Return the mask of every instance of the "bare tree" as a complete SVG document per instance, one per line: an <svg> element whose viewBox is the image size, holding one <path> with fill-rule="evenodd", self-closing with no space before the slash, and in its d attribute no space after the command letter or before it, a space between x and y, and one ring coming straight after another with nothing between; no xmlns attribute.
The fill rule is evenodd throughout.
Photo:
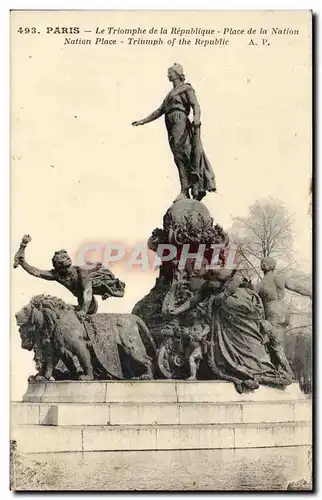
<svg viewBox="0 0 322 500"><path fill-rule="evenodd" d="M257 201L249 207L249 214L245 217L235 217L233 220L233 225L230 233L231 241L237 245L237 249L244 272L250 277L256 276L260 277L260 262L262 258L270 256L276 258L279 262L283 264L283 272L288 267L292 265L293 259L292 251L293 233L292 227L293 221L293 217L287 210L285 206L280 200L272 198Z"/></svg>
<svg viewBox="0 0 322 500"><path fill-rule="evenodd" d="M264 257L275 257L278 267L275 272L285 272L288 281L294 281L305 289L310 289L312 285L312 275L301 272L295 264L292 253L293 232L292 228L293 222L293 217L287 210L285 206L280 200L270 198L258 201L249 207L248 216L234 218L230 236L231 241L236 244L241 272L254 284L262 278L260 263ZM284 339L286 354L291 363L296 378L305 392L310 392L311 380L312 328L312 307L311 302L308 298L294 293L286 289L285 300L290 316L290 322L284 333ZM312 182L309 192L312 193Z"/></svg>

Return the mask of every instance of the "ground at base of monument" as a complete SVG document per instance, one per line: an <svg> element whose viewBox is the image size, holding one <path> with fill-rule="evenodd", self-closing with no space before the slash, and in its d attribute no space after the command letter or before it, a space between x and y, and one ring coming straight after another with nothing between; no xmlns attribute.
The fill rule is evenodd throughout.
<svg viewBox="0 0 322 500"><path fill-rule="evenodd" d="M279 491L286 490L289 484L303 479L310 485L311 477L310 447L290 447L280 448L221 450L187 450L111 452L59 453L32 454L16 463L16 476L11 489L20 490L112 490L116 491L127 490L187 491L192 490L216 491L243 490L272 490Z"/></svg>

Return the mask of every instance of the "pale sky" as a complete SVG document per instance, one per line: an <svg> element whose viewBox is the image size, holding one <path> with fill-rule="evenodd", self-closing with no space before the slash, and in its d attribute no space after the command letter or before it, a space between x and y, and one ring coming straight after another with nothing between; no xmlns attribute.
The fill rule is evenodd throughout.
<svg viewBox="0 0 322 500"><path fill-rule="evenodd" d="M28 233L33 237L26 254L28 262L43 269L51 269L51 257L56 249L66 248L74 259L82 245L95 242L126 241L130 245L146 241L154 228L162 226L162 217L179 191L179 180L169 147L163 118L142 127L132 128L130 122L144 117L158 107L171 87L165 75L168 67L176 61L184 66L187 81L194 87L201 107L202 137L205 150L213 166L219 193L208 195L204 201L216 221L228 230L234 216L246 215L248 206L256 200L271 196L280 198L295 216L294 257L301 261L303 270L310 271L311 222L307 213L311 163L311 45L308 13L303 12L255 13L242 12L192 13L43 12L39 13L25 12L12 15L11 132L12 181L12 257L17 249L23 234ZM195 26L197 21L201 27L250 26L291 26L300 29L299 37L274 38L269 48L248 47L246 41L234 39L229 47L130 47L122 43L114 47L63 45L62 36L18 37L14 29L22 24L82 26L94 28L98 26ZM122 265L113 269L128 285L124 299L111 299L101 304L100 311L130 312L135 303L147 293L154 284L156 273L127 271ZM69 301L74 301L61 286L31 277L20 268L12 272L12 315L38 293L50 293ZM25 391L27 376L33 372L32 354L20 349L19 334L12 317L12 400L20 399Z"/></svg>

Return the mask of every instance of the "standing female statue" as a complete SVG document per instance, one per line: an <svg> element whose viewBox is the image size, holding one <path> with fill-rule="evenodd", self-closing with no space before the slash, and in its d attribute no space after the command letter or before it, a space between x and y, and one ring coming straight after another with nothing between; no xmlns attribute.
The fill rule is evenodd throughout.
<svg viewBox="0 0 322 500"><path fill-rule="evenodd" d="M194 199L200 200L205 196L207 191L216 191L216 187L214 175L212 168L203 150L200 135L200 107L193 88L189 83L185 83L185 78L183 69L180 64L175 63L168 70L168 79L173 83L173 88L168 94L159 108L144 119L132 123L133 127L145 124L155 120L164 114L170 147L179 172L181 191L175 202L190 197L189 189L191 194ZM193 113L193 123L189 122L189 114L192 107Z"/></svg>

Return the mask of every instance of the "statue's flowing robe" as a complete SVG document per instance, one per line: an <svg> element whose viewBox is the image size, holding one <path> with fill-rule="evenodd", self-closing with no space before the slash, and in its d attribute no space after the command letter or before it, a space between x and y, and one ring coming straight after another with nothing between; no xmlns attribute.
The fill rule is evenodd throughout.
<svg viewBox="0 0 322 500"><path fill-rule="evenodd" d="M118 279L109 269L105 267L100 263L96 263L86 268L87 277L91 281L94 295L102 295L107 294L110 296L119 296L120 293L123 294L125 289L125 283Z"/></svg>
<svg viewBox="0 0 322 500"><path fill-rule="evenodd" d="M88 317L83 324L99 363L94 367L95 377L106 379L105 371L114 379L122 379L123 375L121 365L117 343L117 333L115 323L112 317L107 314L96 314Z"/></svg>
<svg viewBox="0 0 322 500"><path fill-rule="evenodd" d="M185 83L178 87L171 90L164 100L162 105L165 116L165 122L168 134L169 144L174 157L175 162L178 168L181 184L184 190L190 187L195 187L200 199L205 195L207 191L216 191L216 186L214 174L210 163L204 152L200 136L200 131L199 127L194 133L189 117L191 106L186 92L195 92L189 83Z"/></svg>
<svg viewBox="0 0 322 500"><path fill-rule="evenodd" d="M238 288L220 307L212 305L212 319L209 349L209 354L221 372L235 377L241 380L256 380L259 384L288 385L292 380L285 370L278 370L273 364L265 347L265 337L260 328L261 322L264 318L264 310L259 296L253 291L246 288Z"/></svg>

